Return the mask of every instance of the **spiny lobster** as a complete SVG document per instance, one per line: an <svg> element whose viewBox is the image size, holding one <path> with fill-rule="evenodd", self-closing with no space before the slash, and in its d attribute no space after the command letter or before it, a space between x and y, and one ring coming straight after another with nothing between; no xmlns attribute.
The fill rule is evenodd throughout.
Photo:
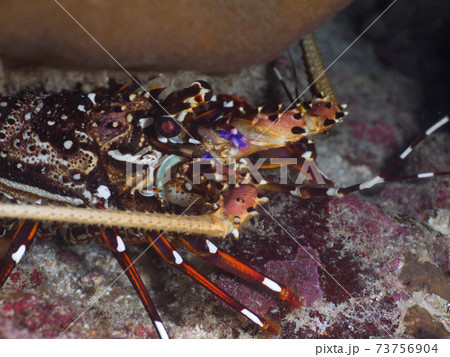
<svg viewBox="0 0 450 357"><path fill-rule="evenodd" d="M311 137L324 132L343 119L345 112L336 102L327 84L316 83L317 97L310 102L296 103L292 109L255 108L242 99L228 95L215 95L207 82L197 81L188 88L175 92L164 98L160 88L144 93L131 86L98 90L88 94L76 91L58 93L26 92L16 97L4 98L1 105L2 133L1 189L10 199L41 204L66 204L95 207L108 210L156 211L182 213L189 207L189 214L209 215L222 223L224 234L231 233L237 236L239 227L256 214L256 207L267 200L261 193L267 191L277 191L303 198L341 196L387 181L386 176L411 150L418 142L406 150L392 166L372 180L343 189L335 188L327 177L311 175L306 185L284 185L257 178L250 162L242 159L249 155L296 158L301 160L288 166L299 172L305 163L314 162L315 152ZM125 244L149 241L165 260L209 289L253 322L266 330L277 329L212 284L186 263L163 235L119 231L114 227L120 223L115 221L111 228L87 229L80 234L80 228L64 230L65 239L78 244L93 239L108 247L127 273L161 337L166 337L167 333L126 252ZM301 305L301 301L285 287L267 276L261 275L220 250L210 241L202 237L174 234L172 238L206 260L250 282L268 288L280 298L295 306ZM35 233L45 236L47 232L37 230L38 223L24 220L13 226L13 243L1 262L3 283L30 243ZM281 161L258 167L263 170L282 166ZM448 120L447 116L425 134L429 135ZM206 159L196 176L196 159ZM52 217L53 220L69 221L69 218ZM168 172L172 177L161 185ZM306 38L304 46L313 51ZM434 174L421 174L414 177L426 177ZM312 72L313 81L320 75ZM229 164L228 158L238 159Z"/></svg>

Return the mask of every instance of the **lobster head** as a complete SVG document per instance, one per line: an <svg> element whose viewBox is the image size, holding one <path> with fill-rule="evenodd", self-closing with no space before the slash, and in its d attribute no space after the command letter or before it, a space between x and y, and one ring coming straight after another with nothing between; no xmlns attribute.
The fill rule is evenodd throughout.
<svg viewBox="0 0 450 357"><path fill-rule="evenodd" d="M216 99L212 109L200 114L201 118L214 114L216 118L214 126L209 128L203 127L197 131L201 141L211 143L216 146L227 147L230 155L239 158L249 155L253 153L270 149L283 147L325 132L337 123L342 121L347 112L343 111L346 106L339 106L327 97L313 99L309 102L302 102L297 104L291 109L283 110L281 105L275 109L261 108L256 109L240 99L227 95L219 95Z"/></svg>

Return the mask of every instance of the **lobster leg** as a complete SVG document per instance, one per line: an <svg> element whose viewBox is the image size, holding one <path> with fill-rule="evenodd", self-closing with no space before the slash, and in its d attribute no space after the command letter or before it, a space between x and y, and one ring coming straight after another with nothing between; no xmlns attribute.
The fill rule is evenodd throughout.
<svg viewBox="0 0 450 357"><path fill-rule="evenodd" d="M154 305L144 285L129 256L125 251L125 245L121 237L117 233L115 229L107 228L100 228L102 238L105 244L111 251L121 266L133 286L148 314L158 333L160 338L169 338L168 334Z"/></svg>
<svg viewBox="0 0 450 357"><path fill-rule="evenodd" d="M204 287L229 305L234 309L254 323L261 327L265 331L269 333L276 333L278 329L248 309L242 304L229 295L211 282L205 277L191 266L185 262L178 252L174 249L168 240L162 235L156 238L146 232L146 237L152 246L163 259Z"/></svg>
<svg viewBox="0 0 450 357"><path fill-rule="evenodd" d="M39 223L38 221L23 220L19 222L19 226L14 233L10 247L6 253L0 261L0 288L5 283L14 267L19 263L29 245L30 245L37 230Z"/></svg>
<svg viewBox="0 0 450 357"><path fill-rule="evenodd" d="M270 157L270 163L259 167L260 170L279 168L284 164L277 163L276 159L296 159L297 163L287 165L293 172L306 174L308 172L304 172L304 164L308 161L310 165L309 166L313 165L316 170L316 174L310 176L310 184L325 184L330 187L334 186L334 183L322 173L314 162L317 155L315 150L315 146L313 142L308 141L307 143L303 142L286 145L285 147L268 150L261 154ZM319 176L322 182L318 182Z"/></svg>
<svg viewBox="0 0 450 357"><path fill-rule="evenodd" d="M212 242L201 236L183 236L177 235L176 239L180 241L186 248L209 263L214 265L237 276L246 281L255 285L264 287L275 293L279 299L288 302L296 307L303 305L303 302L300 300L284 286L261 274L230 255L217 248Z"/></svg>

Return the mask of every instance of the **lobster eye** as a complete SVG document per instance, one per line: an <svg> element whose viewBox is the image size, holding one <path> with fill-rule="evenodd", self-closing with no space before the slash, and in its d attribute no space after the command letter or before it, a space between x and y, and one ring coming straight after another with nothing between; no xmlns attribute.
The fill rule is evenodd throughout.
<svg viewBox="0 0 450 357"><path fill-rule="evenodd" d="M155 127L158 134L162 136L167 138L171 138L176 136L180 134L181 130L181 125L173 118L168 116L165 116L158 118L155 123Z"/></svg>

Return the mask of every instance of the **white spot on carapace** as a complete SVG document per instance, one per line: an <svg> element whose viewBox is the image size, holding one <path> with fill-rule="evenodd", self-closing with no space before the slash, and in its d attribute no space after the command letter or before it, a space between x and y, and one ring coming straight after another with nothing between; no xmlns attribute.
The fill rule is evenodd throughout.
<svg viewBox="0 0 450 357"><path fill-rule="evenodd" d="M154 118L143 118L139 119L139 125L143 128L145 128L153 124L154 122Z"/></svg>
<svg viewBox="0 0 450 357"><path fill-rule="evenodd" d="M11 257L16 264L18 264L23 256L26 250L26 246L25 245L21 245L16 252L11 255Z"/></svg>
<svg viewBox="0 0 450 357"><path fill-rule="evenodd" d="M197 140L193 138L189 138L189 143L194 144L200 144L200 141Z"/></svg>
<svg viewBox="0 0 450 357"><path fill-rule="evenodd" d="M176 117L177 121L182 122L183 122L188 112L190 112L190 109L186 110L181 111L177 116L176 114Z"/></svg>
<svg viewBox="0 0 450 357"><path fill-rule="evenodd" d="M74 174L73 177L74 180L80 180L81 179L81 175L79 174Z"/></svg>
<svg viewBox="0 0 450 357"><path fill-rule="evenodd" d="M193 190L192 189L192 185L188 182L186 183L185 184L185 188L189 191Z"/></svg>
<svg viewBox="0 0 450 357"><path fill-rule="evenodd" d="M266 286L272 290L276 292L281 292L282 289L277 283L270 279L266 278L265 277L262 283L262 284Z"/></svg>
<svg viewBox="0 0 450 357"><path fill-rule="evenodd" d="M263 324L259 318L254 314L245 308L241 310L241 313L247 317L253 322L257 324L261 327L263 327Z"/></svg>
<svg viewBox="0 0 450 357"><path fill-rule="evenodd" d="M68 118L67 115L63 114L62 113L61 118L62 120L66 120Z"/></svg>
<svg viewBox="0 0 450 357"><path fill-rule="evenodd" d="M106 201L111 195L111 193L107 186L103 185L100 185L97 190L96 195L101 198L104 198Z"/></svg>
<svg viewBox="0 0 450 357"><path fill-rule="evenodd" d="M235 228L234 228L231 233L232 233L235 238L238 239L239 237L239 231Z"/></svg>
<svg viewBox="0 0 450 357"><path fill-rule="evenodd" d="M130 94L129 96L129 100L132 101L138 96L135 94Z"/></svg>
<svg viewBox="0 0 450 357"><path fill-rule="evenodd" d="M183 263L183 260L181 256L180 256L178 252L174 251L172 251L173 255L175 259L175 263L178 265Z"/></svg>
<svg viewBox="0 0 450 357"><path fill-rule="evenodd" d="M92 196L91 192L90 192L86 190L83 192L83 195L86 199L91 200Z"/></svg>
<svg viewBox="0 0 450 357"><path fill-rule="evenodd" d="M133 118L132 114L128 114L126 117L127 122L130 123L132 122Z"/></svg>
<svg viewBox="0 0 450 357"><path fill-rule="evenodd" d="M155 321L155 325L162 340L163 339L169 339L169 336L162 322L160 321Z"/></svg>
<svg viewBox="0 0 450 357"><path fill-rule="evenodd" d="M163 143L167 143L168 141L169 140L165 137L160 136L159 135L158 140Z"/></svg>
<svg viewBox="0 0 450 357"><path fill-rule="evenodd" d="M113 122L112 125L113 128L117 128L119 125L119 123L117 122Z"/></svg>
<svg viewBox="0 0 450 357"><path fill-rule="evenodd" d="M85 106L83 105L78 105L77 109L82 112L83 112L87 111L85 110Z"/></svg>
<svg viewBox="0 0 450 357"><path fill-rule="evenodd" d="M227 101L229 102L224 102L223 104L223 108L224 107L228 108L233 107L233 101Z"/></svg>
<svg viewBox="0 0 450 357"><path fill-rule="evenodd" d="M47 121L47 125L52 126L55 124L55 121L49 121L51 120Z"/></svg>
<svg viewBox="0 0 450 357"><path fill-rule="evenodd" d="M122 252L125 251L126 248L124 243L122 239L118 234L116 237L117 242L117 246L116 248L118 252Z"/></svg>
<svg viewBox="0 0 450 357"><path fill-rule="evenodd" d="M22 169L23 167L23 165L19 163L15 166L19 169Z"/></svg>
<svg viewBox="0 0 450 357"><path fill-rule="evenodd" d="M5 107L7 106L7 102L2 102L1 101L0 106Z"/></svg>
<svg viewBox="0 0 450 357"><path fill-rule="evenodd" d="M217 253L218 249L213 243L206 239L206 243L208 247L208 249L211 254L213 254Z"/></svg>
<svg viewBox="0 0 450 357"><path fill-rule="evenodd" d="M28 114L25 114L24 118L27 120L30 120L31 118L31 113L26 113Z"/></svg>
<svg viewBox="0 0 450 357"><path fill-rule="evenodd" d="M95 93L90 93L87 95L88 97L95 106L96 102L95 99L96 95Z"/></svg>
<svg viewBox="0 0 450 357"><path fill-rule="evenodd" d="M66 140L63 145L64 145L64 148L68 150L72 148L73 144L73 141L69 140Z"/></svg>

